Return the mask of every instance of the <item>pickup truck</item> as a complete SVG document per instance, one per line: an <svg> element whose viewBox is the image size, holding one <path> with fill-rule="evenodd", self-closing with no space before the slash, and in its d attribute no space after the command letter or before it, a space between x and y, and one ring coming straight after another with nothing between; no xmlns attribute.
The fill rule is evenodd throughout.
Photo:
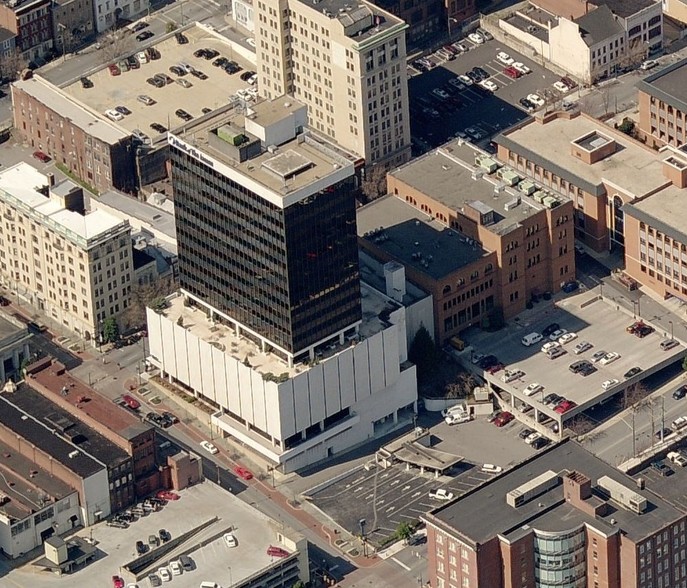
<svg viewBox="0 0 687 588"><path fill-rule="evenodd" d="M440 500L449 501L453 499L454 495L453 493L443 488L431 490L429 492L429 497L433 499Z"/></svg>
<svg viewBox="0 0 687 588"><path fill-rule="evenodd" d="M671 462L680 467L685 467L687 464L687 457L680 453L676 451L672 451L667 454L667 457Z"/></svg>

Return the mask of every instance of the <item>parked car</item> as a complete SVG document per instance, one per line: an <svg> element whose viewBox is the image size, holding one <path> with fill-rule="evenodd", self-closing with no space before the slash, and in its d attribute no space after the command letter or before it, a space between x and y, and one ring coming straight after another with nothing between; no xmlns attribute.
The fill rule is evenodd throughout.
<svg viewBox="0 0 687 588"><path fill-rule="evenodd" d="M687 416L680 416L671 423L671 428L674 432L675 431L682 429L687 426Z"/></svg>
<svg viewBox="0 0 687 588"><path fill-rule="evenodd" d="M171 561L169 564L169 568L173 576L177 576L182 574L183 570L183 568L178 560L174 560L176 561Z"/></svg>
<svg viewBox="0 0 687 588"><path fill-rule="evenodd" d="M546 343L541 347L540 351L543 353L547 354L552 350L561 346L560 345L557 341L551 341Z"/></svg>
<svg viewBox="0 0 687 588"><path fill-rule="evenodd" d="M561 288L564 293L571 293L577 291L579 288L579 284L577 281L573 280L573 281L566 282Z"/></svg>
<svg viewBox="0 0 687 588"><path fill-rule="evenodd" d="M178 32L176 33L175 34L175 38L178 44L186 44L188 43L188 39L183 33L179 32Z"/></svg>
<svg viewBox="0 0 687 588"><path fill-rule="evenodd" d="M160 540L164 543L165 543L171 540L171 534L165 529L160 529L158 533Z"/></svg>
<svg viewBox="0 0 687 588"><path fill-rule="evenodd" d="M534 431L528 428L524 428L526 429L521 430L518 435L520 439L525 439L531 435Z"/></svg>
<svg viewBox="0 0 687 588"><path fill-rule="evenodd" d="M564 93L568 93L569 89L567 85L560 81L557 81L553 83L553 87L559 92Z"/></svg>
<svg viewBox="0 0 687 588"><path fill-rule="evenodd" d="M122 396L123 403L124 402L125 403L127 407L133 410L136 410L140 409L140 402L129 394L126 394Z"/></svg>
<svg viewBox="0 0 687 588"><path fill-rule="evenodd" d="M44 163L48 163L51 159L48 155L41 151L36 151L31 155L36 159Z"/></svg>
<svg viewBox="0 0 687 588"><path fill-rule="evenodd" d="M503 468L500 466L493 464L487 463L482 465L481 470L486 473L489 473L498 474L503 472Z"/></svg>
<svg viewBox="0 0 687 588"><path fill-rule="evenodd" d="M118 76L122 73L121 72L120 68L115 64L110 64L109 66L108 64L108 68L110 75L114 76Z"/></svg>
<svg viewBox="0 0 687 588"><path fill-rule="evenodd" d="M674 474L674 470L662 461L655 461L651 463L651 468L658 473L661 477L667 477Z"/></svg>
<svg viewBox="0 0 687 588"><path fill-rule="evenodd" d="M163 500L170 501L175 501L180 499L179 494L169 490L161 490L157 492L156 497Z"/></svg>
<svg viewBox="0 0 687 588"><path fill-rule="evenodd" d="M200 446L211 454L215 454L219 453L219 449L214 445L208 441L204 440L200 442Z"/></svg>
<svg viewBox="0 0 687 588"><path fill-rule="evenodd" d="M182 109L178 109L175 111L175 115L185 121L189 121L193 119L193 116L189 114L189 113Z"/></svg>
<svg viewBox="0 0 687 588"><path fill-rule="evenodd" d="M158 123L150 123L150 128L159 133L163 133L167 131L167 128L162 125Z"/></svg>
<svg viewBox="0 0 687 588"><path fill-rule="evenodd" d="M637 366L633 367L624 374L624 378L629 379L627 378L631 378L635 376L643 371L641 367Z"/></svg>
<svg viewBox="0 0 687 588"><path fill-rule="evenodd" d="M527 99L535 105L535 107L540 107L544 105L545 103L544 99L539 96L539 95L535 93L532 93L527 95Z"/></svg>
<svg viewBox="0 0 687 588"><path fill-rule="evenodd" d="M472 33L468 35L468 39L474 43L477 44L482 44L486 41L485 40L479 33Z"/></svg>
<svg viewBox="0 0 687 588"><path fill-rule="evenodd" d="M233 468L235 474L242 479L247 481L253 479L253 474L246 468L238 465Z"/></svg>
<svg viewBox="0 0 687 588"><path fill-rule="evenodd" d="M157 535L151 534L148 538L148 544L155 547L159 546L160 542L159 538Z"/></svg>
<svg viewBox="0 0 687 588"><path fill-rule="evenodd" d="M225 533L223 537L225 542L228 547L233 548L237 546L238 542L235 536L231 533Z"/></svg>
<svg viewBox="0 0 687 588"><path fill-rule="evenodd" d="M160 567L157 571L158 576L159 576L162 581L163 582L167 582L172 580L172 575L170 572L169 568L165 566L166 567Z"/></svg>
<svg viewBox="0 0 687 588"><path fill-rule="evenodd" d="M659 440L663 440L664 439L670 435L674 433L673 432L672 430L668 428L662 428L655 432L655 438Z"/></svg>
<svg viewBox="0 0 687 588"><path fill-rule="evenodd" d="M596 363L603 359L607 354L604 350L600 350L596 352L591 356L591 362Z"/></svg>
<svg viewBox="0 0 687 588"><path fill-rule="evenodd" d="M140 22L136 24L130 29L132 33L137 33L141 31L149 26L150 25L146 22L140 21L142 22Z"/></svg>
<svg viewBox="0 0 687 588"><path fill-rule="evenodd" d="M504 364L500 362L497 363L491 366L486 370L488 373L493 375L502 370L506 367Z"/></svg>
<svg viewBox="0 0 687 588"><path fill-rule="evenodd" d="M525 372L516 368L515 370L506 370L504 374L501 376L501 380L505 383L508 383L521 378L525 376Z"/></svg>
<svg viewBox="0 0 687 588"><path fill-rule="evenodd" d="M562 82L571 90L576 88L578 84L571 78L568 76L564 76L561 78L561 82Z"/></svg>
<svg viewBox="0 0 687 588"><path fill-rule="evenodd" d="M528 396L532 396L537 393L543 391L544 387L544 386L536 382L529 384L524 390L524 394Z"/></svg>
<svg viewBox="0 0 687 588"><path fill-rule="evenodd" d="M503 73L509 77L513 79L518 79L522 74L521 72L511 65L504 68Z"/></svg>
<svg viewBox="0 0 687 588"><path fill-rule="evenodd" d="M573 349L573 353L577 355L578 355L592 348L593 347L590 343L586 341L582 341L577 344Z"/></svg>
<svg viewBox="0 0 687 588"><path fill-rule="evenodd" d="M86 89L91 88L95 85L93 83L89 78L85 77L81 77L80 80L82 87Z"/></svg>
<svg viewBox="0 0 687 588"><path fill-rule="evenodd" d="M144 95L138 95L137 98L138 101L141 102L146 105L151 105L155 104L155 100L153 100L150 96Z"/></svg>
<svg viewBox="0 0 687 588"><path fill-rule="evenodd" d="M495 422L498 417L502 414L502 411L498 410L491 412L490 414L487 418L487 422L491 423Z"/></svg>
<svg viewBox="0 0 687 588"><path fill-rule="evenodd" d="M679 345L679 342L675 339L665 339L661 341L660 345L660 349L665 351L673 348Z"/></svg>
<svg viewBox="0 0 687 588"><path fill-rule="evenodd" d="M467 407L465 403L462 402L446 408L441 411L442 417L446 417L452 414L457 413L467 413Z"/></svg>
<svg viewBox="0 0 687 588"><path fill-rule="evenodd" d="M525 65L521 62L514 62L511 66L521 73L523 75L525 75L531 73L531 69Z"/></svg>
<svg viewBox="0 0 687 588"><path fill-rule="evenodd" d="M273 557L287 557L289 554L285 549L275 546L270 545L266 551L267 555Z"/></svg>
<svg viewBox="0 0 687 588"><path fill-rule="evenodd" d="M461 424L467 422L471 421L471 415L466 412L455 412L457 413L452 413L446 416L444 420L445 420L446 424L451 425Z"/></svg>
<svg viewBox="0 0 687 588"><path fill-rule="evenodd" d="M500 52L496 54L496 59L506 66L509 66L513 64L515 60L508 54L504 52Z"/></svg>
<svg viewBox="0 0 687 588"><path fill-rule="evenodd" d="M495 419L494 424L498 427L502 427L509 423L514 419L514 415L512 413L504 411Z"/></svg>
<svg viewBox="0 0 687 588"><path fill-rule="evenodd" d="M147 41L146 40L153 37L154 33L151 31L143 31L143 32L137 35L135 39L139 42Z"/></svg>
<svg viewBox="0 0 687 588"><path fill-rule="evenodd" d="M602 389L605 391L617 385L620 382L616 379L611 379L604 381L602 384Z"/></svg>
<svg viewBox="0 0 687 588"><path fill-rule="evenodd" d="M106 110L104 114L111 120L116 122L122 120L125 116L119 112L118 111L113 109L108 109L110 110Z"/></svg>
<svg viewBox="0 0 687 588"><path fill-rule="evenodd" d="M552 323L545 327L542 331L542 336L546 338L548 338L551 334L560 329L560 327L558 323Z"/></svg>
<svg viewBox="0 0 687 588"><path fill-rule="evenodd" d="M484 80L481 82L481 86L491 92L496 92L499 88L499 87L496 83L491 80Z"/></svg>
<svg viewBox="0 0 687 588"><path fill-rule="evenodd" d="M680 467L684 467L687 466L687 458L681 453L677 451L672 451L667 454L667 457L671 462Z"/></svg>
<svg viewBox="0 0 687 588"><path fill-rule="evenodd" d="M524 439L525 443L529 445L531 445L533 441L534 441L542 436L541 433L534 431Z"/></svg>
<svg viewBox="0 0 687 588"><path fill-rule="evenodd" d="M679 400L684 398L687 394L687 386L683 385L674 391L672 395L673 399Z"/></svg>
<svg viewBox="0 0 687 588"><path fill-rule="evenodd" d="M552 341L558 341L563 335L567 334L567 330L565 329L561 329L559 328L551 333L549 336L549 340Z"/></svg>
<svg viewBox="0 0 687 588"><path fill-rule="evenodd" d="M138 555L141 555L145 553L148 549L148 547L143 543L144 542L140 540L136 541L136 550Z"/></svg>
<svg viewBox="0 0 687 588"><path fill-rule="evenodd" d="M542 437L536 439L532 442L531 447L537 450L542 449L542 448L547 446L550 442L548 438L542 436Z"/></svg>
<svg viewBox="0 0 687 588"><path fill-rule="evenodd" d="M599 364L604 366L607 365L620 358L620 354L616 352L608 352L604 357L599 360Z"/></svg>
<svg viewBox="0 0 687 588"><path fill-rule="evenodd" d="M535 105L526 98L522 98L518 100L520 104L524 108L528 110L531 110L535 108Z"/></svg>
<svg viewBox="0 0 687 588"><path fill-rule="evenodd" d="M449 501L453 499L454 495L453 493L443 488L434 489L429 491L429 498L437 500Z"/></svg>
<svg viewBox="0 0 687 588"><path fill-rule="evenodd" d="M123 579L119 576L117 575L113 575L112 578L112 584L113 588L124 588L125 584Z"/></svg>
<svg viewBox="0 0 687 588"><path fill-rule="evenodd" d="M152 573L148 575L148 579L150 583L153 588L157 588L161 586L162 582L159 576L155 573Z"/></svg>
<svg viewBox="0 0 687 588"><path fill-rule="evenodd" d="M640 67L641 70L647 71L659 65L659 62L656 60L650 59L643 62Z"/></svg>
<svg viewBox="0 0 687 588"><path fill-rule="evenodd" d="M654 332L654 328L648 325L644 324L645 325L641 325L634 331L634 335L638 337L639 338L643 338Z"/></svg>
<svg viewBox="0 0 687 588"><path fill-rule="evenodd" d="M562 414L568 411L577 406L575 402L565 399L555 406L554 411L560 414Z"/></svg>

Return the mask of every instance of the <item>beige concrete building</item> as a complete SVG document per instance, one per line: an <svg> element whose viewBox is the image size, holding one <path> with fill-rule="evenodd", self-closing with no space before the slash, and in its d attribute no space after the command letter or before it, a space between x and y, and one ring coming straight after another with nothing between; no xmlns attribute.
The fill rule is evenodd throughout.
<svg viewBox="0 0 687 588"><path fill-rule="evenodd" d="M0 279L19 296L58 322L87 339L92 339L102 321L127 309L133 271L130 224L102 211L85 212L83 188L69 181L55 184L54 177L44 175L28 164L22 162L0 173Z"/></svg>
<svg viewBox="0 0 687 588"><path fill-rule="evenodd" d="M683 23L687 23L687 0L662 0L664 15Z"/></svg>
<svg viewBox="0 0 687 588"><path fill-rule="evenodd" d="M367 2L350 3L343 0L319 0L315 2L300 0L258 0L255 5L255 34L258 72L261 93L271 99L287 94L293 95L308 106L309 128L329 138L373 164L378 163L391 167L404 163L410 156L410 135L406 65L405 22Z"/></svg>

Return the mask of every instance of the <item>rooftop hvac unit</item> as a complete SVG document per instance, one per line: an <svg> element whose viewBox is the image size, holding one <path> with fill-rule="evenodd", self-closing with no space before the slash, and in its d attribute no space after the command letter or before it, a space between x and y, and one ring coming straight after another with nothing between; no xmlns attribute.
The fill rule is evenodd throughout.
<svg viewBox="0 0 687 588"><path fill-rule="evenodd" d="M645 511L647 507L647 500L633 490L607 476L603 476L597 480L597 486L607 493L611 499L627 509L639 514Z"/></svg>
<svg viewBox="0 0 687 588"><path fill-rule="evenodd" d="M553 488L559 484L559 474L549 469L548 471L507 493L506 500L509 505L515 508L520 506Z"/></svg>

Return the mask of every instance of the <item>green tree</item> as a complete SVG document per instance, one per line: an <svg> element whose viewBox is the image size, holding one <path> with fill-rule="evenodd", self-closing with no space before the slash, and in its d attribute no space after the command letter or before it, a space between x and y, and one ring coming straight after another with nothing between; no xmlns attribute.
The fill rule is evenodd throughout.
<svg viewBox="0 0 687 588"><path fill-rule="evenodd" d="M293 584L292 588L305 588L305 584L300 580L299 580Z"/></svg>
<svg viewBox="0 0 687 588"><path fill-rule="evenodd" d="M408 354L409 358L417 367L419 377L432 372L439 360L440 356L439 352L432 338L424 325L420 326L410 346Z"/></svg>
<svg viewBox="0 0 687 588"><path fill-rule="evenodd" d="M413 528L411 524L405 521L398 524L396 531L396 537L401 540L407 542L413 534Z"/></svg>
<svg viewBox="0 0 687 588"><path fill-rule="evenodd" d="M108 317L102 324L102 335L104 343L111 343L117 341L119 338L119 328L116 319L113 317Z"/></svg>
<svg viewBox="0 0 687 588"><path fill-rule="evenodd" d="M683 359L682 364L682 368L687 374L687 357L686 355Z"/></svg>
<svg viewBox="0 0 687 588"><path fill-rule="evenodd" d="M172 22L168 22L165 27L166 33L170 33L174 31L178 28L176 23Z"/></svg>

